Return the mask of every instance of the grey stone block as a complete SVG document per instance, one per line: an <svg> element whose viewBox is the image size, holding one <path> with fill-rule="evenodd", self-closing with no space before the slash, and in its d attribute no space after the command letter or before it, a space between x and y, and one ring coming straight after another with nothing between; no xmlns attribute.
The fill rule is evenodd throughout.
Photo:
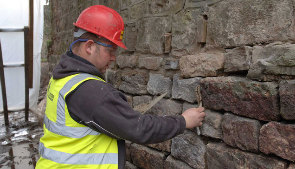
<svg viewBox="0 0 295 169"><path fill-rule="evenodd" d="M163 75L159 74L150 74L149 80L147 86L147 90L150 94L155 95L159 95L164 93L167 92L167 95L164 97L169 97L171 96L172 82L170 78L168 77L164 77Z"/></svg>
<svg viewBox="0 0 295 169"><path fill-rule="evenodd" d="M174 75L173 79L172 94L172 98L177 99L179 99L187 101L191 103L195 102L196 100L196 94L195 90L197 86L198 86L201 79L202 78L195 77L197 78L183 79L179 79L179 75Z"/></svg>
<svg viewBox="0 0 295 169"><path fill-rule="evenodd" d="M204 169L205 169L205 160L206 146L200 138L194 133L188 131L172 139L171 155L174 157L183 161L193 168Z"/></svg>

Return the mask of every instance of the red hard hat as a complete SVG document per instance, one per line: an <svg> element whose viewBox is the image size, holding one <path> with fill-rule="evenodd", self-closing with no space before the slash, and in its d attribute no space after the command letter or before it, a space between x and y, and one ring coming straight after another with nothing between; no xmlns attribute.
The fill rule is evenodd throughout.
<svg viewBox="0 0 295 169"><path fill-rule="evenodd" d="M87 31L103 37L111 41L117 45L125 49L126 49L126 47L122 42L124 30L124 23L122 17L114 10L105 6L101 5L95 5L90 7L89 7L83 11L82 12L79 16L75 24L74 25L79 28L83 29Z"/></svg>

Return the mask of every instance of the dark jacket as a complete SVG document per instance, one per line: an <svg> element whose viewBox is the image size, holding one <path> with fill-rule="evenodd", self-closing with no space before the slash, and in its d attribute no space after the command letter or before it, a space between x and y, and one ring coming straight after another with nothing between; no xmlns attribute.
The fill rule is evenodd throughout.
<svg viewBox="0 0 295 169"><path fill-rule="evenodd" d="M110 84L95 80L90 80L83 83L72 93L66 98L66 101L70 115L74 120L87 126L101 133L103 133L118 140L119 156L119 168L124 168L125 160L125 140L129 140L136 143L143 144L159 143L172 138L177 135L183 133L185 126L185 121L183 116L159 116L147 114L142 114L133 110L128 103L125 96L119 91L114 88ZM53 71L53 79L59 79L77 73L86 73L98 76L104 78L96 68L96 67L86 60L70 52L65 53L67 54L62 55L59 63Z"/></svg>

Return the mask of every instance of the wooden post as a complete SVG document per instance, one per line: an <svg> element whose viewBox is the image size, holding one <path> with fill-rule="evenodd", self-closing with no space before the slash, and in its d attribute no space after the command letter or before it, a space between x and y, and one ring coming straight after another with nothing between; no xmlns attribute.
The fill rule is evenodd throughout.
<svg viewBox="0 0 295 169"><path fill-rule="evenodd" d="M0 71L1 85L2 93L3 107L4 113L5 125L7 126L9 125L8 110L7 102L6 91L5 79L4 74L4 67L2 54L1 43L0 41Z"/></svg>
<svg viewBox="0 0 295 169"><path fill-rule="evenodd" d="M29 31L28 35L29 37L28 46L29 50L28 59L28 67L29 65L28 71L29 77L28 75L29 81L29 88L33 88L33 39L34 23L34 0L30 0L29 3Z"/></svg>
<svg viewBox="0 0 295 169"><path fill-rule="evenodd" d="M29 75L29 43L29 29L28 27L24 27L24 53L25 53L24 57L25 66L24 64L25 80L25 121L28 121L29 113L29 80L30 82Z"/></svg>

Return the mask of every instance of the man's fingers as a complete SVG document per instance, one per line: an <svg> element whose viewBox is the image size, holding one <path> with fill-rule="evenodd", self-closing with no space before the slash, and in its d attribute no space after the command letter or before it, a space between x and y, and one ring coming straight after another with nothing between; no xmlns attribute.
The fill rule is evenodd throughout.
<svg viewBox="0 0 295 169"><path fill-rule="evenodd" d="M203 107L199 107L195 109L199 112L202 112L206 109Z"/></svg>

